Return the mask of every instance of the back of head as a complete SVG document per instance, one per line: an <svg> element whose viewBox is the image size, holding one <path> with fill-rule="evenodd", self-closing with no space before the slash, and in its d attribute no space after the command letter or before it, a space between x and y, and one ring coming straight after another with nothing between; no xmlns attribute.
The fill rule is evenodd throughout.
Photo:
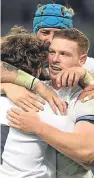
<svg viewBox="0 0 94 178"><path fill-rule="evenodd" d="M4 61L15 66L16 67L29 73L32 74L33 69L37 70L39 68L44 65L47 61L47 56L48 48L46 44L38 39L37 38L35 35L29 32L22 27L14 26L7 35L2 38L1 49L1 57L2 61Z"/></svg>
<svg viewBox="0 0 94 178"><path fill-rule="evenodd" d="M54 38L67 39L71 41L77 42L78 46L78 52L82 54L87 54L89 49L90 45L89 39L85 36L85 34L80 31L79 30L75 28L70 28L72 29L65 29L55 32L53 39Z"/></svg>
<svg viewBox="0 0 94 178"><path fill-rule="evenodd" d="M34 33L37 33L40 28L57 28L59 29L72 28L73 24L72 19L72 15L73 17L74 13L73 9L69 8L66 7L59 4L48 4L44 5L38 8L35 14L35 16L33 22L33 29Z"/></svg>

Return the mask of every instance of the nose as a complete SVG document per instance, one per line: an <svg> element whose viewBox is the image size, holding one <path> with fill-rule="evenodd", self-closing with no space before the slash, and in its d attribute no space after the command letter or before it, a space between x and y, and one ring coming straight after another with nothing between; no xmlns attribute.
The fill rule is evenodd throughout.
<svg viewBox="0 0 94 178"><path fill-rule="evenodd" d="M59 62L59 57L58 53L55 53L53 56L53 60L52 58L53 62Z"/></svg>
<svg viewBox="0 0 94 178"><path fill-rule="evenodd" d="M50 33L47 40L50 44L51 43L54 35L54 32L50 32Z"/></svg>

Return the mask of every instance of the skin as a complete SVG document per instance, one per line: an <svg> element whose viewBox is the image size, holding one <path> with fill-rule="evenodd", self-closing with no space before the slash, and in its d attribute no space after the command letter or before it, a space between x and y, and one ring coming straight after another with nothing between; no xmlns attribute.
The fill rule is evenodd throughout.
<svg viewBox="0 0 94 178"><path fill-rule="evenodd" d="M61 86L59 84L59 88L60 87L66 87L66 80L68 80L68 84L70 81L74 82L74 87L76 85L77 85L79 80L85 77L86 69L82 68L82 66L85 62L86 60L87 54L82 54L80 55L77 50L78 48L77 44L76 42L65 39L54 38L52 42L49 49L49 53L48 57L49 63L49 68L50 76L54 85L54 87L57 87L57 84L59 79L63 72L62 82L63 81ZM67 79L68 70L70 75L69 75ZM57 70L53 69L55 68L59 69ZM73 85L69 85L70 87ZM66 48L67 45L67 50ZM79 67L74 67L77 66ZM75 70L75 74L74 72ZM64 86L63 84L64 82ZM74 81L73 80L74 78Z"/></svg>
<svg viewBox="0 0 94 178"><path fill-rule="evenodd" d="M1 80L3 83L15 83L15 80L17 76L17 70L13 65L12 67L12 71L10 71L11 69L11 67L9 67L9 64L5 64L3 62L1 66L2 72L2 76ZM42 40L48 42L46 43L51 43L53 36L55 31L59 31L61 29L53 28L42 28L38 30L37 37ZM30 106L29 101L32 103L33 104L34 93L32 93L32 95L33 97L29 100L28 99L28 105L25 104L24 99L27 100L29 92L26 88L26 90L27 90L24 95L24 98L21 92L20 94L21 95L17 97L17 95L13 98L12 96L12 101L18 105L18 106L22 107L23 104L23 108L27 110L27 108L31 108L28 106ZM83 98L88 96L88 99L90 99L94 98L94 86L93 89L90 85L89 90L87 87L87 92L83 91L82 96L81 94L79 98L80 100L83 99L83 100L85 99ZM70 70L69 72L70 76L69 80L68 81L68 87L74 86L78 84L79 77L78 79L77 74L75 74L76 78L75 76L75 81L72 80L74 79L70 77L72 76L73 78L74 75L71 73L70 75ZM63 80L62 75L62 71L61 74L59 74L57 78L57 82L56 82L58 87L60 87L62 82L62 87L66 87L66 82L64 82L65 80ZM66 108L64 101L62 105L62 103L60 99L60 97L59 100L55 97L55 102L60 101L60 104L58 104L59 108L61 114L66 112L65 110L65 106ZM57 109L55 104L54 101L50 100L48 101L52 108L54 112L57 112ZM3 90L6 94L8 97L7 93L9 93L8 90L8 86L6 91L6 85L1 86L1 90ZM37 103L35 107L34 105L34 110L36 106L36 110L42 109L43 111L43 107L40 106L42 105L37 105ZM64 79L66 77L66 81L67 79L68 72L67 75L63 75ZM41 100L40 104L44 103L43 102L43 100ZM19 85L18 87L18 91L20 89ZM37 98L37 102L34 103L40 102L39 101ZM46 97L46 99L49 98L51 97ZM21 99L22 102L20 102L20 97ZM9 97L11 100L11 95ZM80 69L79 67L79 71L80 73ZM74 71L76 71L75 68ZM13 87L14 89L14 86ZM17 90L17 87L16 88ZM52 95L53 97L53 94Z"/></svg>
<svg viewBox="0 0 94 178"><path fill-rule="evenodd" d="M61 30L57 28L42 28L40 29L39 29L37 33L37 37L41 40L46 42L51 43L52 40L55 32Z"/></svg>
<svg viewBox="0 0 94 178"><path fill-rule="evenodd" d="M54 33L55 31L59 31L61 29L51 28L43 28L39 29L39 30L37 34L37 37L40 39L49 43L51 43L52 39L53 39ZM91 99L93 99L94 97L94 86L92 87L93 86L88 86L85 91L85 88L82 93L79 97L79 100L81 100L85 102L84 97L85 99L88 95L88 100ZM58 75L57 80L57 86L61 87L59 86L61 86L61 81L62 83L63 88L64 87L66 87L66 84L62 82L62 76L61 78L62 74L62 73ZM68 85L68 87L71 87L72 85L72 78L70 77ZM76 78L75 79L75 80L73 84L73 86L77 85L78 80L80 79ZM80 73L80 69L79 67L79 71ZM74 74L69 75L71 76ZM67 79L67 76L63 76L66 77ZM93 76L94 78L94 73ZM77 77L77 75L75 76Z"/></svg>
<svg viewBox="0 0 94 178"><path fill-rule="evenodd" d="M2 62L1 65L1 76L2 76L1 80L2 84L1 87L1 91L7 95L17 106L19 106L27 111L29 111L32 107L38 111L39 109L42 110L44 109L42 105L41 107L41 104L45 104L45 100L49 103L52 109L56 114L58 110L58 108L62 116L66 111L66 103L62 100L61 99L56 93L40 81L35 85L35 92L36 92L43 98L39 99L32 91L32 95L31 92L23 87L18 86L16 85L12 85L15 81L18 74L18 69L15 67L11 65L4 62ZM12 83L11 86L10 88L10 85L7 83ZM14 91L15 91L12 96L11 93ZM23 92L19 92L21 89L22 91ZM17 93L17 89L18 91ZM17 94L19 93L19 95ZM24 92L24 96L23 94ZM38 103L39 101L39 105Z"/></svg>
<svg viewBox="0 0 94 178"><path fill-rule="evenodd" d="M77 162L82 165L86 168L90 169L94 167L94 125L85 121L80 121L75 124L73 133L67 133L60 131L57 129L41 121L38 115L35 111L32 110L32 114L29 112L19 111L21 110L13 108L9 111L8 112L7 117L10 121L9 124L11 127L19 129L25 132L31 132L37 134L44 140L49 144L54 147L59 151L66 155ZM52 41L50 48L51 52L50 50L49 57L49 69L53 87L56 88L55 76L60 72L53 69L53 63L56 67L58 63L58 68L62 68L63 69L75 66L75 65L80 66L85 63L85 56L83 59L83 55L80 55L77 53L78 49L77 43L68 40L56 38ZM65 50L66 59L63 57L64 53ZM69 47L67 51L65 46L67 45ZM54 57L52 56L53 52L51 51L54 51ZM68 62L69 58L70 60L70 65ZM66 55L67 52L69 55ZM58 58L54 58L58 56ZM63 44L65 43L66 45ZM62 50L61 48L62 45ZM84 141L87 140L86 142Z"/></svg>

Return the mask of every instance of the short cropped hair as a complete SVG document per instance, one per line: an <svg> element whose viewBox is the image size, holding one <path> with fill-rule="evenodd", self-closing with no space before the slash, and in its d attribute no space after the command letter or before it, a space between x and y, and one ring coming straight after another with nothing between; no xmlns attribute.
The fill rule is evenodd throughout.
<svg viewBox="0 0 94 178"><path fill-rule="evenodd" d="M28 31L23 27L19 26L14 26L6 36L2 37L1 44L1 60L6 62L30 74L32 74L32 71L36 70L44 65L47 61L48 47L45 43L38 39L37 38L36 36Z"/></svg>
<svg viewBox="0 0 94 178"><path fill-rule="evenodd" d="M80 31L74 28L70 28L72 29L63 29L59 31L55 32L54 37L52 38L57 38L66 39L77 42L78 46L78 52L82 54L87 53L88 53L88 52L90 45L89 39L84 35L85 34Z"/></svg>

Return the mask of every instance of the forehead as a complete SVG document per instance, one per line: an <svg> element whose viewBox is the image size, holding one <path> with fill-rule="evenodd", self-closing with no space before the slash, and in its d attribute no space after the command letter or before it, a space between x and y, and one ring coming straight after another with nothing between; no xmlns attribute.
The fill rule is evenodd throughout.
<svg viewBox="0 0 94 178"><path fill-rule="evenodd" d="M58 38L54 38L51 43L50 48L54 50L62 51L66 51L73 52L75 49L75 51L78 50L77 42L71 40Z"/></svg>
<svg viewBox="0 0 94 178"><path fill-rule="evenodd" d="M60 31L62 29L54 28L41 28L41 30L40 28L38 32L44 31L53 32Z"/></svg>

